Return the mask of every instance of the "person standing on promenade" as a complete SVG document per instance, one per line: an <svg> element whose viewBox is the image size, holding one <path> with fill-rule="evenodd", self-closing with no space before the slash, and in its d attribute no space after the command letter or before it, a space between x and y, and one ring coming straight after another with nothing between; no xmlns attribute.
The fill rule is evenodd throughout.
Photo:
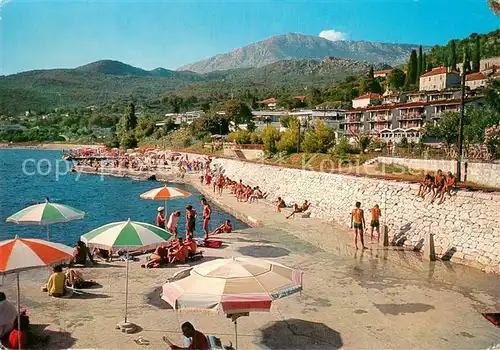
<svg viewBox="0 0 500 350"><path fill-rule="evenodd" d="M165 229L165 222L164 207L160 206L159 208L158 206L156 221L156 226L161 227L159 228Z"/></svg>
<svg viewBox="0 0 500 350"><path fill-rule="evenodd" d="M373 243L374 230L376 229L377 233L377 243L379 243L380 239L380 223L381 211L378 205L376 203L374 207L370 209L371 215L371 238L370 242Z"/></svg>
<svg viewBox="0 0 500 350"><path fill-rule="evenodd" d="M364 244L364 238L363 233L364 235L363 229L365 226L364 212L361 208L361 204L360 202L356 202L355 207L352 211L351 216L351 230L353 227L355 236L354 241L355 246L356 250L359 249L357 244L358 238L358 233L359 233L363 249L367 249L367 248Z"/></svg>
<svg viewBox="0 0 500 350"><path fill-rule="evenodd" d="M178 210L174 210L176 211L172 212L167 223L167 228L170 233L174 235L174 239L177 240L178 238L178 233L177 226L178 220L181 214L182 213Z"/></svg>
<svg viewBox="0 0 500 350"><path fill-rule="evenodd" d="M185 206L186 212L186 237L190 237L192 238L194 234L196 222L196 218L197 214L196 212L191 205L189 205L189 204Z"/></svg>
<svg viewBox="0 0 500 350"><path fill-rule="evenodd" d="M205 198L201 198L201 203L203 206L203 223L204 239L208 241L209 231L209 224L211 217L212 210L207 201Z"/></svg>

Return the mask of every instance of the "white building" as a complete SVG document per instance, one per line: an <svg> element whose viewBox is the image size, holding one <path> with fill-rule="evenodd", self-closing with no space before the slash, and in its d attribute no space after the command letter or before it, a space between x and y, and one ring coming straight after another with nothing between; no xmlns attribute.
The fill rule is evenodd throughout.
<svg viewBox="0 0 500 350"><path fill-rule="evenodd" d="M472 90L478 89L486 86L488 78L485 74L484 74L480 72L478 73L474 73L466 75L466 79L465 84L468 87Z"/></svg>
<svg viewBox="0 0 500 350"><path fill-rule="evenodd" d="M420 91L431 91L449 89L457 85L460 85L461 81L460 75L457 71L453 71L448 68L443 66L435 68L428 72L420 76Z"/></svg>

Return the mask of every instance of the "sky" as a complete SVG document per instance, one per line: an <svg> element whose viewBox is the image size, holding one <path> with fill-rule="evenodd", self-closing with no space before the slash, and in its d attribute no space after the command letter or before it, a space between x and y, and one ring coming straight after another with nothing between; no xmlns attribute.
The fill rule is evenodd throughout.
<svg viewBox="0 0 500 350"><path fill-rule="evenodd" d="M147 0L96 0L92 1L68 0L51 1L37 0L0 0L0 74L6 75L34 69L63 68L72 68L102 59L113 59L145 69L163 68L176 69L182 65L236 49L250 43L262 40L272 36L293 32L322 37L331 40L358 40L429 45L444 44L449 40L463 38L474 32L483 33L500 28L500 18L492 13L484 0L287 0L220 1L200 0L193 1Z"/></svg>

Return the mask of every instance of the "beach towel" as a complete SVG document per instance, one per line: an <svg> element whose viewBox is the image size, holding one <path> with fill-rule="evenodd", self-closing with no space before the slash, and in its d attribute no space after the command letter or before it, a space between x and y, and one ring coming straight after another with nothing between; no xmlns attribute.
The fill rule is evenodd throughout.
<svg viewBox="0 0 500 350"><path fill-rule="evenodd" d="M489 321L494 325L497 327L500 327L500 313L483 313L482 315Z"/></svg>
<svg viewBox="0 0 500 350"><path fill-rule="evenodd" d="M198 246L200 247L213 248L220 248L223 242L219 240L208 240L206 241L202 239L195 239Z"/></svg>

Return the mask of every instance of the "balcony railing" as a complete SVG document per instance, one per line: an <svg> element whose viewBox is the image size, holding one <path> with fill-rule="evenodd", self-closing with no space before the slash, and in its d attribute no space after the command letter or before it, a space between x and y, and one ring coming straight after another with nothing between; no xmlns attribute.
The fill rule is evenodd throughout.
<svg viewBox="0 0 500 350"><path fill-rule="evenodd" d="M388 122L392 120L392 117L384 115L377 115L369 118L369 121L372 122Z"/></svg>
<svg viewBox="0 0 500 350"><path fill-rule="evenodd" d="M401 114L398 118L398 120L419 120L423 119L424 115L423 113L404 113L406 114Z"/></svg>
<svg viewBox="0 0 500 350"><path fill-rule="evenodd" d="M361 118L359 117L350 117L346 118L346 120L348 123L359 123L361 122Z"/></svg>

